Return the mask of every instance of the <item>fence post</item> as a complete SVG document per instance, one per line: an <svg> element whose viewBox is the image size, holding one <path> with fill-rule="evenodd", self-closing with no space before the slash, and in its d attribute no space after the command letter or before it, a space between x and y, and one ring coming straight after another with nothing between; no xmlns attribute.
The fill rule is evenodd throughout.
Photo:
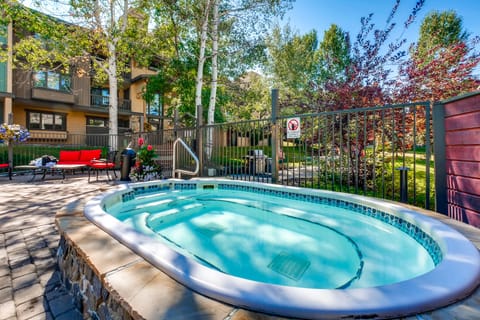
<svg viewBox="0 0 480 320"><path fill-rule="evenodd" d="M271 114L271 137L272 159L271 169L272 173L272 183L277 183L279 175L278 174L279 158L279 154L281 143L279 126L277 122L278 112L278 89L272 89L271 92L272 107Z"/></svg>
<svg viewBox="0 0 480 320"><path fill-rule="evenodd" d="M196 143L197 141L196 150L199 161L199 174L198 172L199 177L203 177L203 157L204 159L203 150L203 106L198 104L197 109L196 130Z"/></svg>
<svg viewBox="0 0 480 320"><path fill-rule="evenodd" d="M174 137L176 138L178 137L177 133L178 129L178 117L179 119L178 110L178 106L176 106L174 112Z"/></svg>
<svg viewBox="0 0 480 320"><path fill-rule="evenodd" d="M435 207L437 212L447 215L448 213L447 195L446 152L446 148L445 137L446 133L445 128L445 105L441 103L437 103L433 105L433 136L435 168Z"/></svg>
<svg viewBox="0 0 480 320"><path fill-rule="evenodd" d="M12 180L13 170L14 163L13 162L13 141L9 141L8 144L8 165L9 163L8 172L9 180ZM8 116L8 124L11 125L13 124L13 113L9 113Z"/></svg>
<svg viewBox="0 0 480 320"><path fill-rule="evenodd" d="M409 168L407 167L400 167L395 169L400 172L400 202L404 203L408 203L408 174Z"/></svg>

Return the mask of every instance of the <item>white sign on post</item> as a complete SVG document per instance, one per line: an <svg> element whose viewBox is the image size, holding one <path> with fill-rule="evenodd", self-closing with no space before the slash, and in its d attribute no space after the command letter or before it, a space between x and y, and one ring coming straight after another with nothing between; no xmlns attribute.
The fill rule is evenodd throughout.
<svg viewBox="0 0 480 320"><path fill-rule="evenodd" d="M291 118L287 119L287 139L293 139L300 138L301 133L300 128L300 118L296 117L297 118Z"/></svg>

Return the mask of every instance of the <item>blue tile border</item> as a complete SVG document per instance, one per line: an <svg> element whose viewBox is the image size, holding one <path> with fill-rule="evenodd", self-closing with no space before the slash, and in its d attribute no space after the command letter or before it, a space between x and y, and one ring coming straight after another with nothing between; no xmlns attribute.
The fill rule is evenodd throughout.
<svg viewBox="0 0 480 320"><path fill-rule="evenodd" d="M171 190L171 185L169 184L163 184L159 185L155 184L151 184L149 185L134 187L132 189L135 195L139 195L151 193L161 191L166 191ZM131 200L133 199L128 199Z"/></svg>
<svg viewBox="0 0 480 320"><path fill-rule="evenodd" d="M175 183L174 186L174 190L194 190L196 189L198 184L196 183Z"/></svg>
<svg viewBox="0 0 480 320"><path fill-rule="evenodd" d="M257 186L223 183L215 183L219 190L241 191L296 200L318 204L333 206L349 210L379 220L392 226L400 230L418 242L430 255L435 265L439 264L443 258L443 254L437 242L428 234L414 224L392 214L373 208L352 202L315 195L303 193L299 193L286 190L276 190ZM133 187L121 195L123 203L133 200L137 196L160 191L177 190L195 190L202 183L192 182L172 182L174 183L154 184Z"/></svg>

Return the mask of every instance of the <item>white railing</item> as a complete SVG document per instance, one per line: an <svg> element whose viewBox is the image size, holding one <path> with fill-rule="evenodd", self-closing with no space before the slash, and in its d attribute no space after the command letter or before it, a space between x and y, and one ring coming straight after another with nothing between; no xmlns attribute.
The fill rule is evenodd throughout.
<svg viewBox="0 0 480 320"><path fill-rule="evenodd" d="M194 176L198 174L199 170L199 159L186 143L180 138L178 138L174 141L173 146L173 155L172 174L173 178L175 178L177 173L178 173L178 178L181 178L181 175L184 174ZM194 171L176 168L177 158L177 146L179 142L187 152L188 152L195 162L196 167Z"/></svg>

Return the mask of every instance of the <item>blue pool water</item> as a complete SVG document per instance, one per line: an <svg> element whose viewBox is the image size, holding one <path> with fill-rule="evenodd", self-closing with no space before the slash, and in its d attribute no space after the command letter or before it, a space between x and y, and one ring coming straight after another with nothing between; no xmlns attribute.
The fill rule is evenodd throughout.
<svg viewBox="0 0 480 320"><path fill-rule="evenodd" d="M196 189L171 192L157 192L142 196L136 196L134 200L115 204L107 210L110 214L142 233L158 239L202 264L227 274L260 282L297 287L335 289L371 287L395 283L416 277L433 269L435 264L428 251L415 239L389 223L333 205L312 203L269 195L233 190Z"/></svg>

